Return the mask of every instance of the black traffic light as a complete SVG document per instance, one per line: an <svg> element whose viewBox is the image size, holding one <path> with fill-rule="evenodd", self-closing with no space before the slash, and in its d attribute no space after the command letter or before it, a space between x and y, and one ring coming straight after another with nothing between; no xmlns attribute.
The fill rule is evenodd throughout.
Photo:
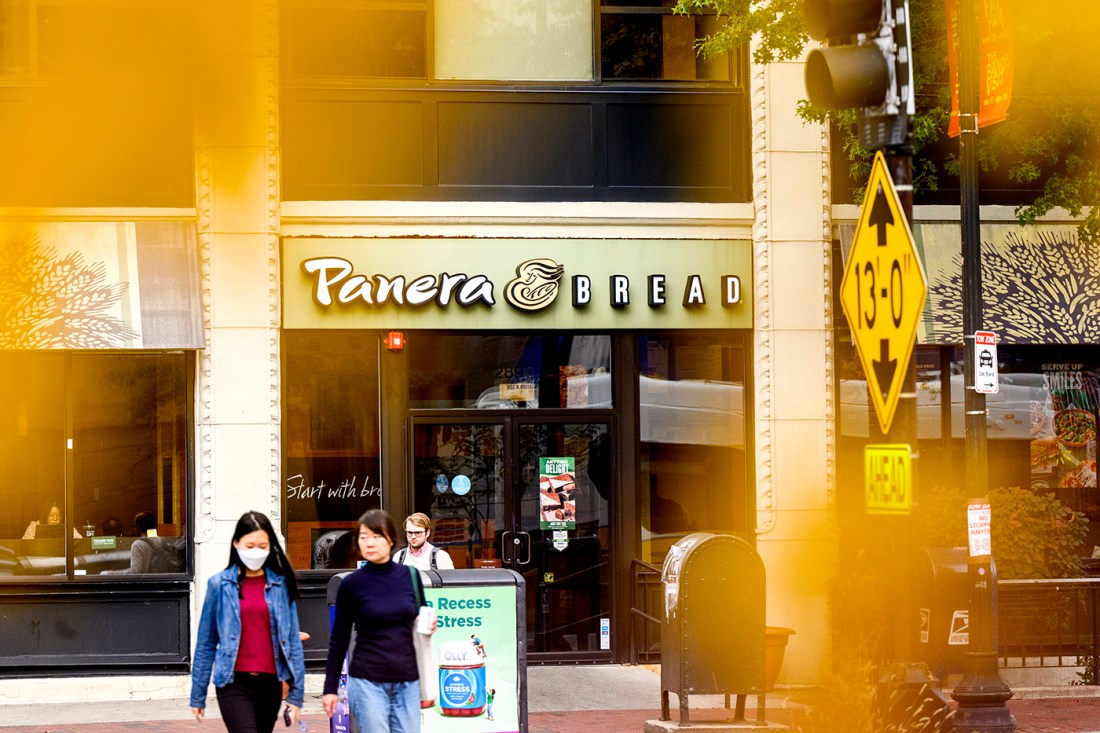
<svg viewBox="0 0 1100 733"><path fill-rule="evenodd" d="M829 42L829 47L811 50L806 62L805 79L809 99L816 106L832 109L857 108L861 111L860 129L863 144L868 147L902 144L907 137L909 116L913 115L912 73L909 55L908 0L804 0L804 21L808 34L815 39Z"/></svg>

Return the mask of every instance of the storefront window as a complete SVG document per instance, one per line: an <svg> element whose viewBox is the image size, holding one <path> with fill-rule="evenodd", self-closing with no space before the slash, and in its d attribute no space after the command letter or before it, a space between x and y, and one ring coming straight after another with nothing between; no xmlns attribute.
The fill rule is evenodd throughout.
<svg viewBox="0 0 1100 733"><path fill-rule="evenodd" d="M736 533L744 536L748 531L745 425L745 351L739 340L721 334L682 334L640 337L640 463L643 492L642 517L643 561L660 565L670 546L686 534L699 531Z"/></svg>
<svg viewBox="0 0 1100 733"><path fill-rule="evenodd" d="M188 391L185 354L81 354L0 352L0 468L6 484L7 509L0 517L0 579L39 576L123 575L186 572Z"/></svg>
<svg viewBox="0 0 1100 733"><path fill-rule="evenodd" d="M1071 508L1100 520L1100 492L1097 480L1097 412L1100 405L1100 348L1078 345L1004 345L998 346L999 392L986 395L986 453L990 487L1029 487L1037 493L1050 494ZM962 348L951 346L926 346L916 349L919 459L914 468L916 498L933 487L958 488L965 474L965 379ZM876 417L868 409L866 384L850 343L838 345L840 405L840 433L838 471L838 495L842 515L857 519L863 512L863 446L878 441ZM1100 529L1090 524L1090 536L1084 546L1089 554L1100 541Z"/></svg>
<svg viewBox="0 0 1100 733"><path fill-rule="evenodd" d="M295 568L352 568L358 558L351 529L362 512L381 506L379 442L379 334L363 331L287 331L283 333L285 414L284 427L284 485L286 506L288 555Z"/></svg>
<svg viewBox="0 0 1100 733"><path fill-rule="evenodd" d="M409 364L409 405L415 409L578 408L611 408L611 358L610 337L606 335L569 335L457 334L413 332L408 335Z"/></svg>

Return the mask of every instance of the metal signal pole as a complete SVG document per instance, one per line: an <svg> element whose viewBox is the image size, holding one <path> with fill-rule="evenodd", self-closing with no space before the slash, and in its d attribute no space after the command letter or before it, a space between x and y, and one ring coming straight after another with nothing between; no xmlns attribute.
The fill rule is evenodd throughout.
<svg viewBox="0 0 1100 733"><path fill-rule="evenodd" d="M985 395L975 390L975 332L983 329L978 163L979 61L979 0L960 0L958 4L960 157L961 221L963 268L963 309L965 396L965 481L971 497L986 497L989 488L988 472ZM969 573L971 588L969 615L969 648L965 656L963 678L950 694L959 703L953 720L956 733L1010 733L1015 730L1015 723L1005 704L1013 695L998 673L994 600L995 581L990 555L970 558Z"/></svg>

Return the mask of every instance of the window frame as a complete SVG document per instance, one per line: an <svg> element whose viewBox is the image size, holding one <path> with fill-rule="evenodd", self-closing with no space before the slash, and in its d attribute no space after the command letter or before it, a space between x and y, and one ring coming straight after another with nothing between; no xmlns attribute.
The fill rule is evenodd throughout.
<svg viewBox="0 0 1100 733"><path fill-rule="evenodd" d="M25 0L27 10L24 29L26 37L25 57L22 71L5 72L5 68L0 65L0 85L11 85L34 80L38 78L37 57L37 12L38 0ZM0 6L5 5L16 6L9 0L0 0ZM3 40L2 33L0 35L0 48L7 46ZM4 29L0 27L0 32Z"/></svg>
<svg viewBox="0 0 1100 733"><path fill-rule="evenodd" d="M283 40L282 46L286 51L281 59L285 85L302 88L334 87L357 88L405 88L504 87L563 89L619 88L654 88L658 90L683 89L744 89L746 82L747 48L728 52L726 60L728 80L624 79L604 79L602 73L602 19L605 14L673 15L671 7L624 6L604 6L601 0L590 0L592 79L583 81L572 80L444 79L435 77L435 37L436 33L435 0L322 0L325 7L356 7L384 9L422 7L425 13L425 44L424 53L425 75L421 77L344 76L294 74L294 57L285 40L290 32L287 25L287 8L297 7L315 10L323 4L309 0L282 0L280 8L280 35ZM719 16L715 11L690 14L692 16Z"/></svg>
<svg viewBox="0 0 1100 733"><path fill-rule="evenodd" d="M196 359L192 350L67 350L62 352L46 350L42 352L24 352L6 351L6 353L41 353L62 358L64 415L63 428L67 448L63 448L61 472L63 481L59 492L62 506L65 571L61 574L31 575L13 575L0 580L0 594L7 587L18 584L44 584L161 583L165 581L190 580L194 575L195 564L194 549L196 518L194 509L195 471L194 451ZM181 459L184 474L181 482L183 515L181 539L184 543L183 567L179 572L134 574L122 572L77 573L74 544L77 540L71 533L71 527L77 527L75 473L75 391L74 358L134 356L138 358L182 354L182 376L184 393L179 399L182 408L183 444Z"/></svg>

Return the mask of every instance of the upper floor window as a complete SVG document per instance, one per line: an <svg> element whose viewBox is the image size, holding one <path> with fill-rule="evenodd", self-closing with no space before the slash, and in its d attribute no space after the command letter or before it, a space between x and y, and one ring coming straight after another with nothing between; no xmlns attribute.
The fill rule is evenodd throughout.
<svg viewBox="0 0 1100 733"><path fill-rule="evenodd" d="M732 65L728 56L707 60L697 57L694 40L714 31L720 21L717 15L682 16L672 15L673 0L365 0L338 3L299 0L286 0L283 13L289 77L556 82L583 82L633 80L730 81Z"/></svg>
<svg viewBox="0 0 1100 733"><path fill-rule="evenodd" d="M34 74L32 46L33 36L31 31L33 16L33 0L0 0L0 79L21 78L30 76Z"/></svg>
<svg viewBox="0 0 1100 733"><path fill-rule="evenodd" d="M730 81L730 60L728 55L705 60L695 52L695 39L715 33L721 21L717 15L672 15L675 0L600 0L601 78L605 80Z"/></svg>
<svg viewBox="0 0 1100 733"><path fill-rule="evenodd" d="M63 0L0 0L0 80L35 79L64 83L75 82L125 81L170 88L177 95L195 67L194 21L195 11L188 3L136 2L129 0L98 0L94 2Z"/></svg>

